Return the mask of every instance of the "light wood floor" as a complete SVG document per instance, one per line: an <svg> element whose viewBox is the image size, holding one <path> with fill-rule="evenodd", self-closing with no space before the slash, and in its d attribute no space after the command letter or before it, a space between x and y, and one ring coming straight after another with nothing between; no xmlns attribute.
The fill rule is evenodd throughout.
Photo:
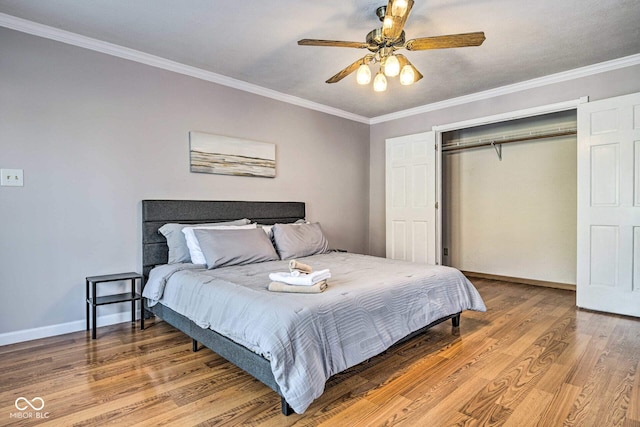
<svg viewBox="0 0 640 427"><path fill-rule="evenodd" d="M274 392L205 348L192 354L190 339L161 321L151 322L145 332L125 323L98 329L98 340L90 340L90 333L80 332L67 335L0 347L0 425L178 425L295 425L358 426L381 425L423 426L467 425L548 426L617 426L640 427L640 319L576 310L574 292L479 279L473 279L488 307L487 313L464 312L459 330L454 332L449 322L330 379L323 394L303 415L281 416L279 398ZM48 419L10 419L17 397L43 398Z"/></svg>

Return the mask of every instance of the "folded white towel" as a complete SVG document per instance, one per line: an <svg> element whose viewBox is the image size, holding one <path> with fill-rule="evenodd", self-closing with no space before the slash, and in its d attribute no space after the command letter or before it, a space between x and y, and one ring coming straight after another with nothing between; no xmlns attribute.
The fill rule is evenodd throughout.
<svg viewBox="0 0 640 427"><path fill-rule="evenodd" d="M302 274L298 276L294 276L289 272L278 272L269 274L269 279L276 282L280 282L292 285L311 286L323 280L331 279L331 274L329 269L325 269L308 274Z"/></svg>

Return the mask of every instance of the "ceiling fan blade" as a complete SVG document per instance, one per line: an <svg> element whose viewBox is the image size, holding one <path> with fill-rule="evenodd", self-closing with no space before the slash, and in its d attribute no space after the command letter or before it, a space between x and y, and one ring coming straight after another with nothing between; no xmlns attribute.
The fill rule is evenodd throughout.
<svg viewBox="0 0 640 427"><path fill-rule="evenodd" d="M339 41L330 40L308 39L303 39L298 41L298 45L305 46L314 46L337 47L361 48L360 49L368 48L369 44L361 42Z"/></svg>
<svg viewBox="0 0 640 427"><path fill-rule="evenodd" d="M413 69L415 77L414 79L414 83L418 81L423 78L423 76L416 68L404 55L400 54L395 54L400 64L400 68L402 69L405 65L408 65Z"/></svg>
<svg viewBox="0 0 640 427"><path fill-rule="evenodd" d="M479 46L484 42L485 38L484 32L473 32L475 33L470 33L420 38L407 41L405 45L405 49L412 51L419 50L440 49L474 46Z"/></svg>
<svg viewBox="0 0 640 427"><path fill-rule="evenodd" d="M413 6L414 2L413 0L389 0L383 22L383 37L389 40L395 40L401 36L403 31L404 26Z"/></svg>
<svg viewBox="0 0 640 427"><path fill-rule="evenodd" d="M344 78L358 69L361 64L365 63L370 56L368 55L364 57L357 60L333 76L326 81L326 83L334 83L338 82Z"/></svg>

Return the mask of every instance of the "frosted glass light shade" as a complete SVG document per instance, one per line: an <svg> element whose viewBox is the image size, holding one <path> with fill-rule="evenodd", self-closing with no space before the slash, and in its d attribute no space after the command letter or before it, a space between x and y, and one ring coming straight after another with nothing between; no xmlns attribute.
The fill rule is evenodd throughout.
<svg viewBox="0 0 640 427"><path fill-rule="evenodd" d="M374 77L373 87L374 91L379 92L385 91L387 87L387 81L385 75L381 72L377 72L375 79Z"/></svg>
<svg viewBox="0 0 640 427"><path fill-rule="evenodd" d="M408 1L406 0L397 0L393 2L392 7L392 15L395 16L401 16L405 14L407 10L408 6Z"/></svg>
<svg viewBox="0 0 640 427"><path fill-rule="evenodd" d="M410 65L406 64L402 69L400 73L400 83L403 85L410 85L414 83L415 78L415 74L413 69Z"/></svg>
<svg viewBox="0 0 640 427"><path fill-rule="evenodd" d="M390 17L388 16L384 18L383 23L383 29L390 29L393 25L393 19Z"/></svg>
<svg viewBox="0 0 640 427"><path fill-rule="evenodd" d="M400 65L398 60L395 56L391 55L386 57L384 63L384 74L389 77L397 76L400 72Z"/></svg>
<svg viewBox="0 0 640 427"><path fill-rule="evenodd" d="M358 84L363 85L369 84L371 80L371 71L368 65L364 64L360 65L357 71L356 77L357 81Z"/></svg>

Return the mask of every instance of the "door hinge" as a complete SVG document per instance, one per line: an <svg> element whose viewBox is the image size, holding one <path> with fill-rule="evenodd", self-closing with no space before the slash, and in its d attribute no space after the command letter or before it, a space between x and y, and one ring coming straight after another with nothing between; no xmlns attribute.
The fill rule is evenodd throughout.
<svg viewBox="0 0 640 427"><path fill-rule="evenodd" d="M435 150L438 150L438 144L435 144L434 148L435 146Z"/></svg>
<svg viewBox="0 0 640 427"><path fill-rule="evenodd" d="M439 209L439 204L437 201L435 204L435 209Z"/></svg>

